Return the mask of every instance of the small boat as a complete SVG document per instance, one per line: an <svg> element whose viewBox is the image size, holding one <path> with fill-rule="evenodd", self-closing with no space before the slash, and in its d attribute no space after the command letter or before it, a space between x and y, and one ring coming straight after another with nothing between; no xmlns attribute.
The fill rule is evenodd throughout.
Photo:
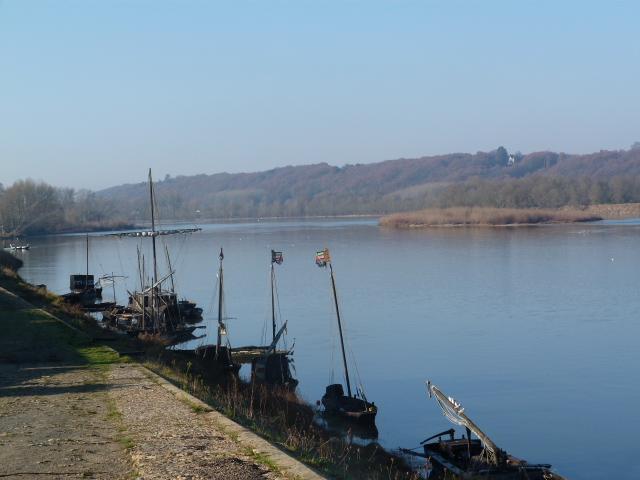
<svg viewBox="0 0 640 480"><path fill-rule="evenodd" d="M17 237L16 239L16 243L10 243L9 246L10 250L19 251L25 251L30 249L30 244L26 243L22 243Z"/></svg>
<svg viewBox="0 0 640 480"><path fill-rule="evenodd" d="M94 280L94 276L89 274L89 236L87 233L86 238L86 269L84 274L71 274L69 284L70 292L62 296L66 302L81 304L87 306L94 303L96 299L102 299L102 287L98 286Z"/></svg>
<svg viewBox="0 0 640 480"><path fill-rule="evenodd" d="M276 333L276 312L275 271L274 264L280 265L283 261L283 252L271 250L271 268L270 275L271 297L271 315L272 341L270 345L264 349L262 354L258 357L252 360L252 375L257 380L272 385L281 385L294 390L299 381L293 377L290 368L292 350L277 351L277 344L286 329L287 322L285 321L280 330Z"/></svg>
<svg viewBox="0 0 640 480"><path fill-rule="evenodd" d="M316 253L316 265L323 268L329 266L331 284L337 319L339 335L344 371L345 380L347 388L347 395L344 394L344 390L342 384L334 384L327 386L321 401L327 414L339 416L347 420L368 425L374 424L377 412L377 408L375 404L367 399L362 386L359 387L355 395L352 392L347 359L345 349L340 311L337 297L335 280L329 251L326 247L325 249Z"/></svg>
<svg viewBox="0 0 640 480"><path fill-rule="evenodd" d="M551 471L551 464L532 464L512 456L497 446L466 414L461 404L451 397L446 396L437 386L427 381L428 396L435 398L448 420L457 425L465 427L467 433L460 438L455 438L454 428L435 434L421 442L424 454L413 450L399 449L406 454L426 459L426 467L429 479L474 480L488 479L499 480L564 480L561 476ZM472 432L477 438L471 438Z"/></svg>

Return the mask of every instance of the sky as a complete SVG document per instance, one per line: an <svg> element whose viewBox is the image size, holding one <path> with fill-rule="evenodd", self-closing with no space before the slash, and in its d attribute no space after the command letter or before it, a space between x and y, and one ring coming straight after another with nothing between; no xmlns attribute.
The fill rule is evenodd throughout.
<svg viewBox="0 0 640 480"><path fill-rule="evenodd" d="M144 181L149 166L156 177L265 170L281 166L323 162L340 165L455 152L490 151L503 144L509 151L551 150L578 153L627 148L640 138L640 2L632 1L400 1L277 1L128 1L0 0L0 184L9 185L18 179L30 178L65 187L99 189L114 185Z"/></svg>

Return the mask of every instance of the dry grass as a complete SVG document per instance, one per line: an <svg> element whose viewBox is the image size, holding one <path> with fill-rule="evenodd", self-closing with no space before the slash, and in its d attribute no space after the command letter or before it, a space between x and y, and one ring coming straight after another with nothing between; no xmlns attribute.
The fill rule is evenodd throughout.
<svg viewBox="0 0 640 480"><path fill-rule="evenodd" d="M197 369L189 362L185 365L168 352L163 352L163 356L145 361L145 366L171 381L182 389L197 397L232 419L257 433L299 459L333 478L342 479L366 478L373 480L416 480L420 477L404 464L401 458L386 451L375 442L366 446L357 445L344 438L332 436L314 422L315 409L288 389L267 386L252 381L245 382L233 376L213 382L196 373Z"/></svg>
<svg viewBox="0 0 640 480"><path fill-rule="evenodd" d="M603 217L609 219L640 218L640 203L628 203L624 204L593 204L582 208L583 212Z"/></svg>
<svg viewBox="0 0 640 480"><path fill-rule="evenodd" d="M396 228L412 228L442 226L491 226L528 225L550 223L571 223L601 220L600 216L577 209L508 209L481 207L454 207L441 209L427 209L420 211L394 214L383 217L380 221L381 226Z"/></svg>

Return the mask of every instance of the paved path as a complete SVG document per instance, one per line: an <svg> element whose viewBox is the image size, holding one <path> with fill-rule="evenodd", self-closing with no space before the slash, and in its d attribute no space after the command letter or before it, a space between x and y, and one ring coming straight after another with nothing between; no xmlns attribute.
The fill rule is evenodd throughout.
<svg viewBox="0 0 640 480"><path fill-rule="evenodd" d="M66 366L46 364L32 365L14 365L0 364L0 478L61 478L78 477L104 479L115 478L130 478L132 470L131 461L125 447L119 440L119 433L114 422L110 421L108 385L102 381L100 372L95 369L81 366Z"/></svg>

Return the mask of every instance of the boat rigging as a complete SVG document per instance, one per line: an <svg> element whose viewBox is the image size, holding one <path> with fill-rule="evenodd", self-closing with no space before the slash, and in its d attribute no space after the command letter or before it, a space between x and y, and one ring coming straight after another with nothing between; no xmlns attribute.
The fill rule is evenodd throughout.
<svg viewBox="0 0 640 480"><path fill-rule="evenodd" d="M363 424L374 425L377 412L377 407L373 402L369 402L364 393L364 389L360 387L355 395L352 392L347 359L345 350L342 323L338 301L334 274L329 250L327 248L317 252L315 260L318 267L324 268L329 267L331 285L337 320L339 335L344 371L345 380L347 388L347 395L345 395L342 384L332 384L326 387L326 391L321 400L326 413L337 415L347 420L354 421Z"/></svg>

